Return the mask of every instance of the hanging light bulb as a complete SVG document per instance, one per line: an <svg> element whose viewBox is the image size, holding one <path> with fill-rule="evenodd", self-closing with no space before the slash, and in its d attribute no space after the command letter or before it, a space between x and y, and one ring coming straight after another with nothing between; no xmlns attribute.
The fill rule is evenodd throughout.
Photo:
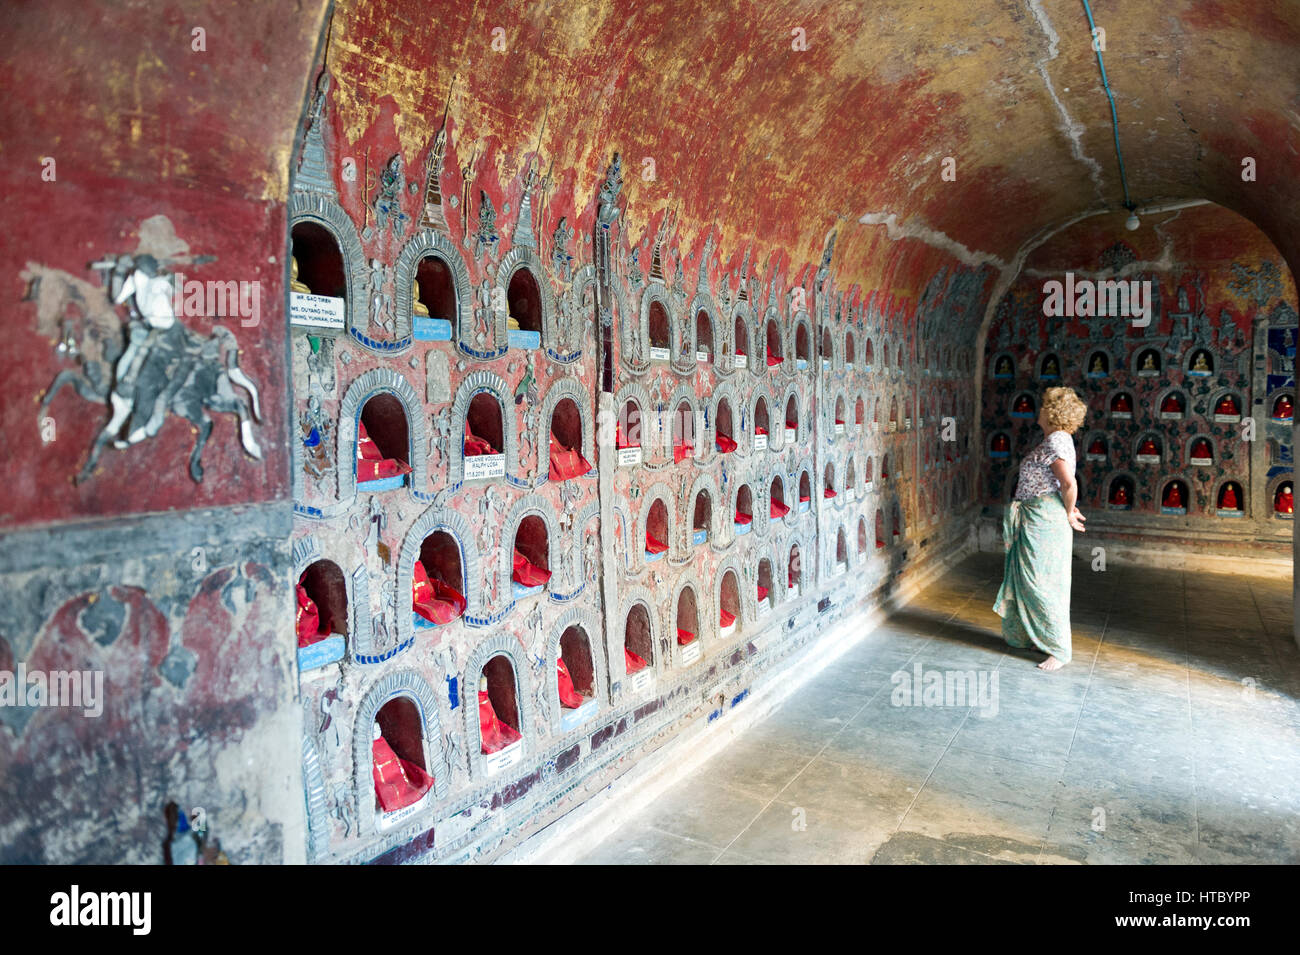
<svg viewBox="0 0 1300 955"><path fill-rule="evenodd" d="M1130 214L1126 220L1125 225L1128 231L1136 231L1140 226L1140 220L1135 211L1130 211Z"/></svg>

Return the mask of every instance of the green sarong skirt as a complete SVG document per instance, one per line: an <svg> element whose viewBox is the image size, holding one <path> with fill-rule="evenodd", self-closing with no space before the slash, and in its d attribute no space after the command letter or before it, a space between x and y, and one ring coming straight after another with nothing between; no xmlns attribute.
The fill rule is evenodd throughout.
<svg viewBox="0 0 1300 955"><path fill-rule="evenodd" d="M1002 635L1009 645L1023 648L1033 646L1067 664L1071 658L1070 606L1073 534L1062 499L1058 493L1049 493L1030 500L1012 502L1004 515L1003 536L1005 551L1004 578L993 608L1003 618Z"/></svg>

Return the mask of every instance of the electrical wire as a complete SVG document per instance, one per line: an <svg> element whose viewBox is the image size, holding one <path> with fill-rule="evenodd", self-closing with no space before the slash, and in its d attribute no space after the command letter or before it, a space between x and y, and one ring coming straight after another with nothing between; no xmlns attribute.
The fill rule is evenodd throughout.
<svg viewBox="0 0 1300 955"><path fill-rule="evenodd" d="M1111 112L1114 140L1124 197L1124 207L1131 211L1135 208L1130 197L1122 151L1120 143L1117 112L1115 99L1107 78L1101 47L1096 42L1096 26L1088 0L1081 0L1090 26L1094 49L1097 58L1104 90L1108 98Z"/></svg>

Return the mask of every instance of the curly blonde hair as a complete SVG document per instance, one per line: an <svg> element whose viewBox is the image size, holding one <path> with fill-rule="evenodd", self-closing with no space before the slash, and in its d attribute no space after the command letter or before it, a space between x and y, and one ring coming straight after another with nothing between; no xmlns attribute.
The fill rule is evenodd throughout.
<svg viewBox="0 0 1300 955"><path fill-rule="evenodd" d="M1041 408L1047 419L1050 430L1062 430L1070 434L1074 433L1082 426L1087 414L1087 406L1076 394L1073 389L1066 387L1053 387L1046 390Z"/></svg>

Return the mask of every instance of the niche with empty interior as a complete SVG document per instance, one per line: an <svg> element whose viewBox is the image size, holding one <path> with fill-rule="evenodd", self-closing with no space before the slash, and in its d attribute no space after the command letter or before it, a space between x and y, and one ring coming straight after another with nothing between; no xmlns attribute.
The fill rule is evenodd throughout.
<svg viewBox="0 0 1300 955"><path fill-rule="evenodd" d="M801 321L796 325L795 342L795 353L797 369L803 370L807 368L810 359L811 345L808 327L806 322Z"/></svg>
<svg viewBox="0 0 1300 955"><path fill-rule="evenodd" d="M800 548L797 544L793 544L790 549L788 558L787 577L788 589L793 597L798 595L802 580L802 568Z"/></svg>
<svg viewBox="0 0 1300 955"><path fill-rule="evenodd" d="M449 532L439 530L431 533L422 542L420 552L413 567L412 592L413 624L417 627L428 627L447 624L463 614L467 606L460 545Z"/></svg>
<svg viewBox="0 0 1300 955"><path fill-rule="evenodd" d="M729 400L724 397L719 399L716 411L715 428L715 444L719 453L729 453L735 451L738 446L734 438L734 430L732 411Z"/></svg>
<svg viewBox="0 0 1300 955"><path fill-rule="evenodd" d="M317 222L302 221L293 225L291 232L293 260L297 262L297 281L309 288L311 294L342 299L346 300L347 285L344 260L338 241L330 230Z"/></svg>
<svg viewBox="0 0 1300 955"><path fill-rule="evenodd" d="M782 340L779 327L775 319L769 319L766 325L766 363L769 368L780 365L784 360Z"/></svg>
<svg viewBox="0 0 1300 955"><path fill-rule="evenodd" d="M824 473L824 498L829 499L835 498L837 495L834 484L834 464L828 461Z"/></svg>
<svg viewBox="0 0 1300 955"><path fill-rule="evenodd" d="M650 504L646 522L645 561L649 562L660 559L667 550L669 537L668 518L666 504L662 498L658 498Z"/></svg>
<svg viewBox="0 0 1300 955"><path fill-rule="evenodd" d="M734 516L735 534L740 535L747 534L751 529L753 517L752 494L749 484L741 484L737 490L736 501L736 511Z"/></svg>
<svg viewBox="0 0 1300 955"><path fill-rule="evenodd" d="M760 396L756 402L754 412L754 433L753 446L754 450L763 450L768 447L769 431L769 415L766 397Z"/></svg>
<svg viewBox="0 0 1300 955"><path fill-rule="evenodd" d="M548 529L545 521L539 515L526 515L519 523L516 530L514 544L512 580L514 598L520 599L539 593L547 586L550 578Z"/></svg>
<svg viewBox="0 0 1300 955"><path fill-rule="evenodd" d="M296 629L300 670L309 670L341 659L346 651L346 639L348 632L348 614L346 582L340 567L330 560L320 559L308 566L300 576L297 586L297 602Z"/></svg>
<svg viewBox="0 0 1300 955"><path fill-rule="evenodd" d="M803 512L810 510L811 498L811 491L809 471L803 470L800 474L799 482L798 501L798 511Z"/></svg>
<svg viewBox="0 0 1300 955"><path fill-rule="evenodd" d="M713 324L709 315L704 309L697 311L696 324L696 359L698 363L707 363L713 361L714 347Z"/></svg>
<svg viewBox="0 0 1300 955"><path fill-rule="evenodd" d="M885 546L885 535L884 516L883 509L877 509L875 516L876 549L883 549Z"/></svg>
<svg viewBox="0 0 1300 955"><path fill-rule="evenodd" d="M836 573L843 573L847 570L848 552L846 535L844 527L842 526L837 529L836 544Z"/></svg>
<svg viewBox="0 0 1300 955"><path fill-rule="evenodd" d="M856 499L856 472L855 463L851 453L846 463L845 484L846 497L850 500Z"/></svg>
<svg viewBox="0 0 1300 955"><path fill-rule="evenodd" d="M844 434L846 429L846 405L842 395L836 398L834 409L834 432L836 436L840 436Z"/></svg>
<svg viewBox="0 0 1300 955"><path fill-rule="evenodd" d="M630 397L621 407L616 427L616 449L618 456L618 462L622 467L642 463L642 411L638 402Z"/></svg>
<svg viewBox="0 0 1300 955"><path fill-rule="evenodd" d="M365 402L358 421L356 459L355 463L357 488L362 491L386 490L404 485L412 469L410 463L409 429L404 406L396 396L388 392L380 392L373 395Z"/></svg>
<svg viewBox="0 0 1300 955"><path fill-rule="evenodd" d="M833 358L833 338L830 327L826 327L823 331L821 347L821 359L823 369L828 369L832 366Z"/></svg>
<svg viewBox="0 0 1300 955"><path fill-rule="evenodd" d="M654 650L649 612L644 603L636 602L629 608L625 622L624 636L626 673L630 676L642 671L647 671L654 661Z"/></svg>
<svg viewBox="0 0 1300 955"><path fill-rule="evenodd" d="M727 570L722 577L719 594L719 636L725 640L734 635L741 627L741 603L738 576L734 570Z"/></svg>
<svg viewBox="0 0 1300 955"><path fill-rule="evenodd" d="M592 467L582 454L583 443L582 416L575 400L566 396L555 403L552 411L549 454L549 479L553 481L564 481L584 476L592 471Z"/></svg>
<svg viewBox="0 0 1300 955"><path fill-rule="evenodd" d="M648 330L651 360L658 361L669 361L671 357L671 327L667 310L661 301L656 300L651 303L648 312Z"/></svg>
<svg viewBox="0 0 1300 955"><path fill-rule="evenodd" d="M511 347L522 348L540 348L542 341L543 322L541 293L538 281L529 267L521 265L511 275L507 286L508 326L508 342Z"/></svg>
<svg viewBox="0 0 1300 955"><path fill-rule="evenodd" d="M708 538L708 532L712 525L712 505L710 493L706 489L702 489L696 494L693 510L693 536L692 541L695 546L705 543Z"/></svg>
<svg viewBox="0 0 1300 955"><path fill-rule="evenodd" d="M380 738L373 741L372 751L375 797L374 808L377 813L395 812L417 804L426 797L435 781L426 761L422 722L418 706L409 696L399 695L382 705L375 716Z"/></svg>
<svg viewBox="0 0 1300 955"><path fill-rule="evenodd" d="M855 347L855 340L852 330L846 331L845 344L845 363L847 368L853 369L855 365L856 354Z"/></svg>
<svg viewBox="0 0 1300 955"><path fill-rule="evenodd" d="M694 457L696 440L695 429L695 414L689 402L683 398L678 405L672 416L673 459L675 463Z"/></svg>
<svg viewBox="0 0 1300 955"><path fill-rule="evenodd" d="M771 481L769 499L770 519L774 521L782 519L789 513L790 509L785 500L784 485L781 475L775 475Z"/></svg>
<svg viewBox="0 0 1300 955"><path fill-rule="evenodd" d="M758 562L756 592L757 608L760 616L774 609L776 598L773 587L773 578L772 563L769 558L761 558Z"/></svg>
<svg viewBox="0 0 1300 955"><path fill-rule="evenodd" d="M735 320L734 331L734 345L735 367L740 368L747 367L749 353L748 328L743 318L738 316Z"/></svg>
<svg viewBox="0 0 1300 955"><path fill-rule="evenodd" d="M447 262L438 255L431 254L423 257L417 265L413 293L412 313L414 337L418 340L450 340L452 325L458 314L458 298L453 273Z"/></svg>
<svg viewBox="0 0 1300 955"><path fill-rule="evenodd" d="M856 430L859 434L864 430L866 409L865 401L861 396L856 400L855 411L855 422Z"/></svg>
<svg viewBox="0 0 1300 955"><path fill-rule="evenodd" d="M869 337L865 344L865 349L864 362L867 370L871 370L874 362L874 349L872 341Z"/></svg>
<svg viewBox="0 0 1300 955"><path fill-rule="evenodd" d="M868 542L868 534L867 523L865 517L860 517L858 522L857 535L857 543L858 555L861 557L866 555L869 549Z"/></svg>

